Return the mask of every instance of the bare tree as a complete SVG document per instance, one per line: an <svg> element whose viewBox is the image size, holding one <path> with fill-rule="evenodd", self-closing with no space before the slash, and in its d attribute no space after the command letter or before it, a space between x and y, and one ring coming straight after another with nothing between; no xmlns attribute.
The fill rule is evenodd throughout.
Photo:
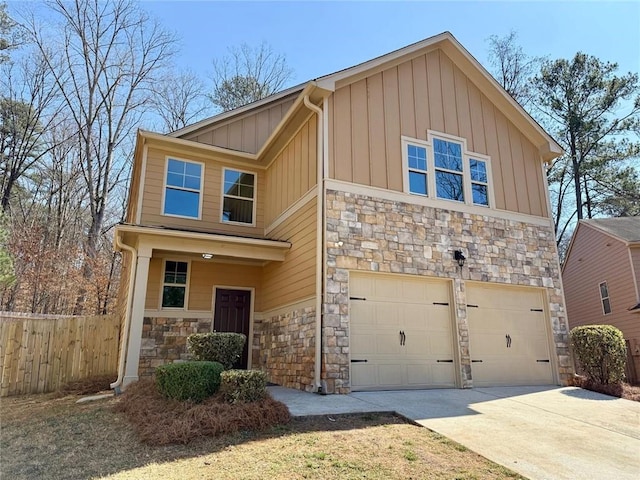
<svg viewBox="0 0 640 480"><path fill-rule="evenodd" d="M3 63L9 60L8 52L18 46L22 43L22 36L17 24L9 15L6 8L7 7L6 3L0 3L0 63Z"/></svg>
<svg viewBox="0 0 640 480"><path fill-rule="evenodd" d="M513 31L502 37L492 35L487 40L489 44L489 54L488 59L492 69L492 73L500 85L517 101L524 106L531 100L531 80L539 68L541 62L541 58L533 58L525 54L521 46L517 44L517 32Z"/></svg>
<svg viewBox="0 0 640 480"><path fill-rule="evenodd" d="M115 0L107 3L97 0L50 0L47 4L49 25L44 25L32 15L25 20L24 27L30 40L43 57L56 85L59 96L74 125L79 155L79 166L87 189L90 218L85 245L86 258L94 258L103 229L111 193L118 183L127 176L127 163L122 159L131 153L124 150L128 138L144 112L148 110L154 82L174 53L175 38L153 20L132 0ZM84 277L88 278L92 276L91 262L85 262ZM84 300L82 294L78 300L79 310Z"/></svg>
<svg viewBox="0 0 640 480"><path fill-rule="evenodd" d="M229 54L221 59L213 61L214 72L213 79L213 92L209 97L212 103L223 111L231 110L266 97L282 89L288 80L292 78L293 70L288 66L284 55L275 53L267 43L263 42L259 47L253 48L244 43L238 47L229 48Z"/></svg>
<svg viewBox="0 0 640 480"><path fill-rule="evenodd" d="M161 118L164 124L162 128L167 131L174 131L198 120L204 116L210 107L207 100L202 81L192 71L185 71L178 74L167 73L154 87L155 96L152 101L153 108Z"/></svg>
<svg viewBox="0 0 640 480"><path fill-rule="evenodd" d="M25 175L46 156L52 147L43 140L48 131L55 127L60 117L60 105L57 101L55 87L51 84L48 69L43 59L37 54L27 59L23 59L19 65L7 62L0 69L3 74L0 83L3 94L0 98L0 177L0 207L4 213L8 210L12 193L14 189Z"/></svg>

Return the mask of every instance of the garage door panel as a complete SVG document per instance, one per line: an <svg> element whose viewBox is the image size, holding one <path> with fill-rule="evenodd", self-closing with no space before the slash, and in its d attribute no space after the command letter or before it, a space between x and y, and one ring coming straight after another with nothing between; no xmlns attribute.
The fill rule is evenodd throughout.
<svg viewBox="0 0 640 480"><path fill-rule="evenodd" d="M467 286L467 303L475 306L467 309L469 329L469 337L473 386L550 384L554 380L550 361L549 342L543 305L544 299L540 290L505 286L499 287L480 286L471 284Z"/></svg>
<svg viewBox="0 0 640 480"><path fill-rule="evenodd" d="M378 365L378 379L377 383L381 386L401 386L405 382L404 365L397 363L388 363L386 364Z"/></svg>
<svg viewBox="0 0 640 480"><path fill-rule="evenodd" d="M414 388L440 386L455 386L455 370L453 363L440 365L437 360L453 360L452 321L450 308L450 288L447 282L380 274L352 274L349 293L351 298L350 317L351 359L366 359L367 363L352 363L352 389L398 388ZM433 305L439 302L446 305Z"/></svg>

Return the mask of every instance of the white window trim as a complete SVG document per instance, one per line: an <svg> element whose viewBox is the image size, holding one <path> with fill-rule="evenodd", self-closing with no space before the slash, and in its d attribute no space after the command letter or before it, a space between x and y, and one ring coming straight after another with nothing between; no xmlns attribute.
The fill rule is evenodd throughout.
<svg viewBox="0 0 640 480"><path fill-rule="evenodd" d="M160 284L159 301L158 305L160 310L165 311L188 311L189 299L189 290L191 270L191 260L189 259L173 257L162 257L162 264ZM167 285L164 280L166 271L166 262L169 261L187 263L187 275L185 287L184 307L164 307L162 304L164 286ZM178 285L176 284L168 284L171 285Z"/></svg>
<svg viewBox="0 0 640 480"><path fill-rule="evenodd" d="M401 136L403 179L403 191L408 194L429 199L436 207L454 209L453 205L466 205L483 210L495 208L495 199L492 178L491 157L468 150L466 139L448 134L427 130L427 141L406 136ZM435 176L436 170L433 143L434 138L461 144L463 167L463 172L451 172L463 176L463 189L465 201L461 202L455 200L437 197ZM427 184L428 192L426 196L418 193L410 192L408 157L408 148L411 144L427 149ZM487 177L487 195L489 206L473 203L472 183L483 183L481 182L472 182L469 163L472 158L485 162ZM446 169L438 169L447 173Z"/></svg>
<svg viewBox="0 0 640 480"><path fill-rule="evenodd" d="M233 167L223 167L222 170L220 196L220 222L224 224L248 227L256 227L256 219L258 184L258 176L257 172ZM224 220L224 211L225 185L225 173L227 170L254 175L254 183L252 213L252 223L248 223ZM240 199L249 200L245 197L236 197ZM232 196L229 198L237 198Z"/></svg>
<svg viewBox="0 0 640 480"><path fill-rule="evenodd" d="M181 218L192 220L202 220L202 212L203 198L204 194L203 190L205 171L205 164L202 162L181 158L174 156L166 156L165 159L163 184L161 203L161 215L170 217ZM198 216L196 217L165 213L165 205L167 185L168 165L170 159L187 163L198 164L201 166L201 174L199 192ZM193 192L194 190L172 186L168 188L173 188Z"/></svg>
<svg viewBox="0 0 640 480"><path fill-rule="evenodd" d="M612 309L610 292L609 291L608 283L605 279L605 281L599 283L598 286L598 294L600 298L601 307L602 309L603 315L608 315L612 314ZM602 291L600 286L605 285L607 289L607 294L609 294L605 297L602 296ZM609 312L606 312L604 307L604 303L605 299L609 301Z"/></svg>

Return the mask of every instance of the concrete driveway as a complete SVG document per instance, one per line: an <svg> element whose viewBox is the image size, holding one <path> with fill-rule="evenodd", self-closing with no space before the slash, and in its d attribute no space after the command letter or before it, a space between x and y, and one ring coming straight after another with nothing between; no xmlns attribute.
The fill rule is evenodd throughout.
<svg viewBox="0 0 640 480"><path fill-rule="evenodd" d="M293 415L333 414L378 411L395 411L434 431L462 444L472 450L533 480L559 479L640 480L640 403L619 399L572 387L500 387L465 390L437 390L370 392L362 392L345 395L321 396L274 387L271 395L287 404Z"/></svg>

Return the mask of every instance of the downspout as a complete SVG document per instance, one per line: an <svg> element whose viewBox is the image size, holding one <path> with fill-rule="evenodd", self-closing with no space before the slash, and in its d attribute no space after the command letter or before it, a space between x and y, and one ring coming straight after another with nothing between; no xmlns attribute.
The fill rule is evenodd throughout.
<svg viewBox="0 0 640 480"><path fill-rule="evenodd" d="M128 343L129 331L131 320L131 312L133 296L133 291L135 282L137 258L137 253L136 249L122 242L121 236L116 234L115 243L119 249L128 251L131 255L131 268L129 278L129 283L124 322L122 332L122 339L118 367L118 376L115 382L110 384L110 388L115 390L116 395L120 393L124 375L126 355L128 350Z"/></svg>
<svg viewBox="0 0 640 480"><path fill-rule="evenodd" d="M322 359L322 333L323 277L324 263L323 259L324 245L324 233L323 229L324 209L324 188L325 180L324 176L323 145L323 113L322 109L310 102L308 94L303 99L304 104L307 108L316 113L317 117L317 157L316 161L317 165L317 210L316 215L317 219L316 226L317 231L316 242L316 304L315 309L316 313L315 372L314 380L317 393L324 393L321 379Z"/></svg>

